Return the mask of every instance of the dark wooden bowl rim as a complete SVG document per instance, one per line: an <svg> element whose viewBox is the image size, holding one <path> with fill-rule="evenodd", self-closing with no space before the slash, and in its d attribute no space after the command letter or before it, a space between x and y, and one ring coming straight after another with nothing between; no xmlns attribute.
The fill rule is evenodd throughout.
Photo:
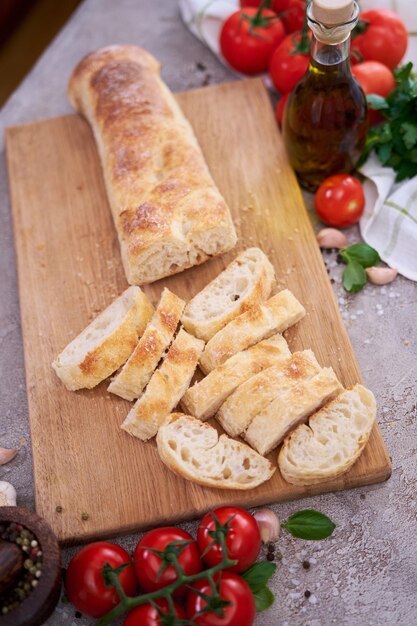
<svg viewBox="0 0 417 626"><path fill-rule="evenodd" d="M0 523L9 522L14 522L22 525L34 534L42 551L43 559L42 574L38 581L38 585L33 590L28 597L23 600L20 605L9 613L0 617L1 626L40 626L49 616L53 611L60 597L61 585L61 566L60 551L57 539L47 522L32 511L28 509L13 507L0 507Z"/></svg>

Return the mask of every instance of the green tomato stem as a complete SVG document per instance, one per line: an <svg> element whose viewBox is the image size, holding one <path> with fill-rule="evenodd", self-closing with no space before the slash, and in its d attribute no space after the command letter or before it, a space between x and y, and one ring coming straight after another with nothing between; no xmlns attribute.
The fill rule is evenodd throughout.
<svg viewBox="0 0 417 626"><path fill-rule="evenodd" d="M225 569L235 566L238 561L229 559L227 556L225 541L223 536L222 549L223 547L223 559L218 565L193 575L189 576L185 575L181 567L177 561L179 567L177 580L170 585L159 590L146 594L134 597L127 597L122 590L122 596L119 591L120 584L116 575L109 574L121 600L117 606L97 621L95 626L106 626L110 624L125 613L136 607L144 604L152 600L164 598L168 600L172 593L180 587L214 575ZM116 578L118 585L113 579ZM175 560L173 564L175 568Z"/></svg>

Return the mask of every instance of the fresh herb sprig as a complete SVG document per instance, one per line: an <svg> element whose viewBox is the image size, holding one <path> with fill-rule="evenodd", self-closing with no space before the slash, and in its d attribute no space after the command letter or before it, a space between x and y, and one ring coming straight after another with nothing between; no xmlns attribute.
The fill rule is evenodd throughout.
<svg viewBox="0 0 417 626"><path fill-rule="evenodd" d="M346 266L343 273L343 287L350 293L355 293L361 290L367 282L367 274L365 269L376 265L381 260L377 251L366 243L356 243L339 251L339 254Z"/></svg>
<svg viewBox="0 0 417 626"><path fill-rule="evenodd" d="M388 167L392 167L396 172L396 180L401 181L417 175L417 78L413 71L412 62L394 71L397 86L386 98L376 95L370 95L366 98L373 109L379 110L386 121L381 125L373 127L369 130L364 152L361 158L362 164L374 149L382 164Z"/></svg>

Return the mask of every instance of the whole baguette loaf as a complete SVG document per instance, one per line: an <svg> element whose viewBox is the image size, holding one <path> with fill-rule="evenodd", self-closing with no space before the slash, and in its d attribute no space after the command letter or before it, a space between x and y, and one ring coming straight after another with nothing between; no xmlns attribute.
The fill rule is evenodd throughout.
<svg viewBox="0 0 417 626"><path fill-rule="evenodd" d="M313 412L340 393L343 389L332 368L323 368L316 376L300 383L294 388L280 395L274 400L254 418L244 435L245 440L261 454L266 454L279 445L287 434L302 422L306 420Z"/></svg>
<svg viewBox="0 0 417 626"><path fill-rule="evenodd" d="M157 308L137 344L133 352L121 370L108 387L108 391L130 401L138 398L149 381L160 360L171 343L178 325L180 317L185 305L184 301L166 288L164 288Z"/></svg>
<svg viewBox="0 0 417 626"><path fill-rule="evenodd" d="M297 352L255 375L238 387L224 402L217 413L216 418L221 425L230 436L235 437L242 435L250 425L253 419L275 399L282 394L289 391L301 382L308 380L320 372L320 367L312 351L307 350L302 352Z"/></svg>
<svg viewBox="0 0 417 626"><path fill-rule="evenodd" d="M335 399L310 417L308 425L302 424L291 433L285 440L279 454L278 461L282 476L288 482L298 485L311 485L335 478L346 472L354 464L361 454L368 440L376 418L376 403L372 392L358 384L351 389L344 391Z"/></svg>
<svg viewBox="0 0 417 626"><path fill-rule="evenodd" d="M92 128L100 156L107 193L120 244L122 260L128 282L132 284L148 283L181 271L233 248L236 242L236 235L229 209L212 179L193 131L172 94L160 78L160 65L152 55L139 47L128 45L117 45L101 49L86 56L75 69L69 81L68 94L73 107L85 116Z"/></svg>
<svg viewBox="0 0 417 626"><path fill-rule="evenodd" d="M187 333L184 329L181 329L171 346L160 368L154 372L143 395L138 399L126 418L121 427L131 435L145 441L156 435L161 424L177 405L188 387L197 366L198 361L204 347L204 342Z"/></svg>
<svg viewBox="0 0 417 626"><path fill-rule="evenodd" d="M240 315L232 320L222 329L213 336L207 344L200 360L200 367L206 374L223 363L234 354L245 349L258 342L276 333L281 333L301 319L305 314L305 309L291 292L286 289L273 296L263 304L256 304Z"/></svg>
<svg viewBox="0 0 417 626"><path fill-rule="evenodd" d="M91 322L61 353L52 364L53 369L68 389L72 391L83 388L93 388L119 368L129 357L153 313L153 307L145 293L138 287L133 286L127 289Z"/></svg>
<svg viewBox="0 0 417 626"><path fill-rule="evenodd" d="M220 366L209 373L203 380L189 388L182 399L181 406L189 413L202 420L206 420L214 414L233 391L255 374L287 358L291 354L287 343L282 335L278 334L259 343L245 351L237 353Z"/></svg>
<svg viewBox="0 0 417 626"><path fill-rule="evenodd" d="M254 488L271 478L276 469L270 462L243 443L231 439L226 435L219 436L215 428L193 417L175 412L167 418L160 428L157 435L157 446L161 460L173 471L177 474L200 485L222 489L233 489L246 490Z"/></svg>
<svg viewBox="0 0 417 626"><path fill-rule="evenodd" d="M270 295L275 279L274 269L267 257L260 248L249 248L242 252L214 279L201 291L195 295L187 305L181 320L185 328L196 336L207 341L229 322L255 304L262 302Z"/></svg>

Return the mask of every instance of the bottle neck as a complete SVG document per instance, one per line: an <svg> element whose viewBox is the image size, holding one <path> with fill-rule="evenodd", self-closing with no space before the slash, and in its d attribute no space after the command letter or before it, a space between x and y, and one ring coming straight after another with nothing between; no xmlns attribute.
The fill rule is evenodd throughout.
<svg viewBox="0 0 417 626"><path fill-rule="evenodd" d="M346 72L350 71L349 57L350 51L350 40L351 32L357 23L359 15L359 7L356 1L353 2L353 12L351 18L346 22L331 24L325 24L315 19L314 8L314 0L307 5L307 20L309 28L312 32L311 53L311 66L326 69L330 71L336 67L340 68L344 68Z"/></svg>
<svg viewBox="0 0 417 626"><path fill-rule="evenodd" d="M313 32L311 43L311 59L314 64L327 67L341 64L349 66L350 42L350 34L343 42L329 44L321 41L315 37Z"/></svg>

